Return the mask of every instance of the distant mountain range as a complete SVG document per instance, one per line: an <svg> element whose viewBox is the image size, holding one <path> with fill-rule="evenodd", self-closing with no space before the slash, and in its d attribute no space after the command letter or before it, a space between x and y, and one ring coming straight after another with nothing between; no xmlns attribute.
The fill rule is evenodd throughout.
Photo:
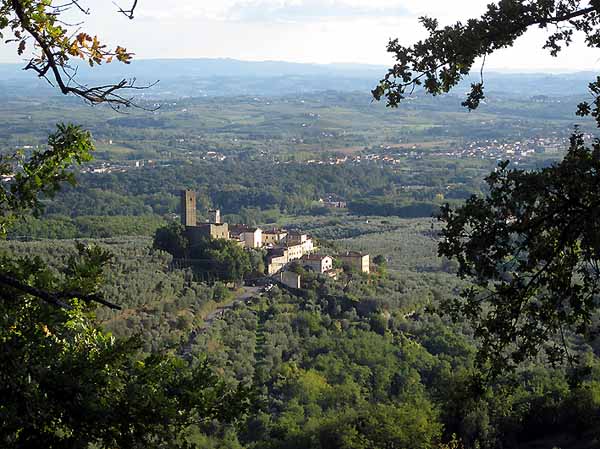
<svg viewBox="0 0 600 449"><path fill-rule="evenodd" d="M255 62L226 59L157 59L153 60L135 60L129 65L115 63L91 69L85 63L78 67L79 79L89 84L109 82L124 78L136 78L140 84L148 84L160 80L159 84L148 91L143 91L144 97L170 98L197 96L264 95L281 95L329 90L369 92L386 73L387 68L383 66L356 64L337 64L321 65L271 61ZM525 74L491 73L484 75L488 93L520 96L527 95L568 96L587 94L587 84L595 78L596 74L589 72L566 74L529 73ZM11 64L0 64L0 97L13 96L50 96L53 91L45 81L36 79L32 72L24 72L21 65ZM456 91L460 93L468 88L470 80L466 80ZM480 80L478 74L472 76L472 81Z"/></svg>
<svg viewBox="0 0 600 449"><path fill-rule="evenodd" d="M343 75L356 78L378 76L385 71L386 67L382 66L355 64L311 64L271 61L254 62L231 59L149 59L145 60L134 60L128 65L116 63L106 64L99 68L90 69L86 64L80 64L78 70L83 75L97 77L100 71L103 76L134 76L142 78L153 78L157 76L163 79L178 77L263 77ZM17 64L0 64L0 80L22 77L19 70L23 67Z"/></svg>

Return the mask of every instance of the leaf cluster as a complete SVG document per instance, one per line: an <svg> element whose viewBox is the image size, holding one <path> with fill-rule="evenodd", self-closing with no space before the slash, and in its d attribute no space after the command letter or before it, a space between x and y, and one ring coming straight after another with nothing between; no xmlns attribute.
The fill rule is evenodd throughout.
<svg viewBox="0 0 600 449"><path fill-rule="evenodd" d="M458 261L458 275L473 281L474 285L464 290L461 298L447 302L445 310L456 320L468 319L474 324L476 335L481 338L480 364L490 363L494 373L538 355L539 348L544 348L549 361L555 363L570 357L567 343L569 332L590 333L593 315L599 304L600 282L600 199L598 195L600 188L600 144L594 143L591 149L585 146L582 135L575 133L571 139L571 146L564 160L552 166L533 172L508 168L508 162L503 162L487 179L489 194L485 198L473 196L455 211L446 205L439 218L446 225L441 232L439 255Z"/></svg>
<svg viewBox="0 0 600 449"><path fill-rule="evenodd" d="M6 156L0 156L0 175L13 180L4 184L0 189L0 238L5 238L8 226L16 219L21 217L27 212L31 212L37 216L42 212L43 207L39 195L50 197L56 194L63 182L75 184L74 174L69 169L75 164L80 165L92 159L91 153L94 149L90 133L72 124L57 124L57 131L48 137L48 149L44 151L36 151L27 158L23 152L19 152Z"/></svg>
<svg viewBox="0 0 600 449"><path fill-rule="evenodd" d="M397 61L371 93L377 101L385 97L388 106L395 107L417 88L421 87L429 94L436 95L448 92L469 74L478 58L483 58L481 70L481 81L471 85L471 90L463 104L468 110L476 109L484 98L483 66L486 56L497 50L509 47L532 26L547 29L555 26L544 46L554 56L571 43L575 32L583 33L587 46L597 47L600 40L600 5L596 0L584 7L578 0L504 0L488 5L485 13L480 17L440 28L437 20L426 17L419 19L430 36L410 46L403 46L397 38L390 41L387 49Z"/></svg>

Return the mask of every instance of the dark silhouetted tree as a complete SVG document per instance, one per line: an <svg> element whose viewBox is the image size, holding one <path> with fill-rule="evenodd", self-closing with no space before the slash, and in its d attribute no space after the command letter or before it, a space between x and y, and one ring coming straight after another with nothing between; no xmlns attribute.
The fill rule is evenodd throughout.
<svg viewBox="0 0 600 449"><path fill-rule="evenodd" d="M590 333L593 315L598 311L600 287L600 145L596 142L588 147L577 130L571 138L569 150L563 161L538 171L512 170L505 161L487 179L489 192L485 198L472 196L463 206L453 211L448 205L441 210L440 219L444 224L438 254L458 262L458 275L473 280L473 285L463 291L460 298L446 303L443 309L457 321L470 320L482 344L479 356L479 363L499 372L543 351L551 363L567 359L573 362L568 349L569 332ZM564 0L504 0L490 5L481 17L441 28L436 19L420 18L430 36L412 46L402 46L397 39L390 42L388 48L397 61L373 91L375 99L386 98L389 106L396 107L416 87L434 95L447 92L469 73L477 61L499 49L509 47L531 27L551 29L544 48L554 55L570 44L575 34L582 34L588 47L600 47L600 2L594 0L587 2ZM600 123L600 77L589 85L594 100L579 105L576 114L593 116ZM474 110L484 97L483 61L480 82L474 84L463 105Z"/></svg>

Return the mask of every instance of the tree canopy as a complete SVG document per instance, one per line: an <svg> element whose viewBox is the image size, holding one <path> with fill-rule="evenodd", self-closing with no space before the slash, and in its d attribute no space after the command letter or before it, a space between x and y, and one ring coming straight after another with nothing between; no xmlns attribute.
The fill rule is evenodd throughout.
<svg viewBox="0 0 600 449"><path fill-rule="evenodd" d="M439 216L444 225L439 246L439 255L458 260L458 276L471 279L474 284L463 291L459 299L448 301L442 309L457 321L469 319L482 343L479 362L497 372L544 352L549 362L574 361L569 352L569 340L573 332L589 336L595 330L594 319L598 311L600 272L599 174L600 147L597 142L587 146L581 133L575 130L564 160L544 169L529 172L512 168L506 160L486 179L489 189L486 198L473 196L462 206L454 210L446 205ZM600 1L585 2L564 0L503 0L489 5L485 14L478 18L440 28L437 20L423 17L421 21L430 37L411 46L402 46L397 39L390 42L388 48L397 61L373 91L375 99L386 98L388 106L396 107L414 89L420 86L432 95L448 92L470 72L477 60L501 48L509 47L532 26L550 31L544 48L554 55L570 44L577 33L582 34L588 47L600 47ZM574 113L593 116L599 121L600 82L600 77L589 86L594 99L592 103L582 102ZM473 84L463 105L474 110L484 97L483 62L480 82Z"/></svg>
<svg viewBox="0 0 600 449"><path fill-rule="evenodd" d="M153 248L167 252L183 265L191 267L197 275L210 277L228 281L235 281L243 279L245 275L262 265L262 254L257 253L255 259L251 258L250 253L233 240L217 239L207 237L191 244L184 226L176 222L171 222L165 226L157 229L153 242Z"/></svg>

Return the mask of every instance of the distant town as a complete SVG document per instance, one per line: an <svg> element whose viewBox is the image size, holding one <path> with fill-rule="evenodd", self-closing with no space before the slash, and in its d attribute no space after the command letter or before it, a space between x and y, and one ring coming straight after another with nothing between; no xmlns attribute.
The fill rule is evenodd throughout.
<svg viewBox="0 0 600 449"><path fill-rule="evenodd" d="M564 153L568 147L568 138L561 136L550 136L510 141L500 141L496 139L473 140L465 143L452 143L446 148L428 148L423 145L410 144L394 145L382 145L372 148L367 147L351 155L341 155L330 157L305 159L294 163L310 165L339 165L350 164L354 165L373 164L394 166L401 163L405 159L439 158L462 159L484 159L493 160L508 159L517 163L528 159L535 155L556 155ZM172 165L182 161L166 159L151 159L147 160L101 161L87 165L81 172L94 174L121 173L137 169ZM206 151L187 154L190 161L199 160L220 162L237 157L216 151ZM292 163L289 161L281 161L271 155L263 154L262 157L269 160L274 164ZM590 140L592 136L587 135L583 138ZM109 146L113 141L108 141Z"/></svg>

